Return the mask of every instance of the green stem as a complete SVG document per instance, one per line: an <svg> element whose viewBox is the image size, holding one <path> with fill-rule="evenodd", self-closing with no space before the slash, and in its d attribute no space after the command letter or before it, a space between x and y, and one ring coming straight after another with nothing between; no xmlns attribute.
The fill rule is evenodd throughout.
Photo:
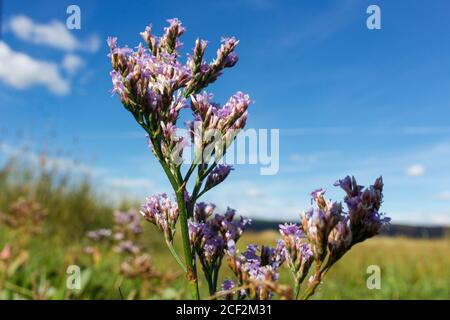
<svg viewBox="0 0 450 320"><path fill-rule="evenodd" d="M216 292L215 291L213 283L213 268L209 268L207 264L201 259L199 259L201 263L204 275L208 285L209 293L211 295L212 295Z"/></svg>
<svg viewBox="0 0 450 320"><path fill-rule="evenodd" d="M222 262L222 258L224 257L221 257L217 263L214 269L214 276L213 280L214 290L216 293L217 289L218 277L220 269Z"/></svg>
<svg viewBox="0 0 450 320"><path fill-rule="evenodd" d="M296 280L295 283L294 292L295 296L295 300L298 300L298 298L300 291L300 282Z"/></svg>
<svg viewBox="0 0 450 320"><path fill-rule="evenodd" d="M177 173L177 177L174 176L168 165L165 161L158 141L152 141L157 157L169 180L176 195L180 218L182 242L186 268L186 275L191 287L192 298L199 300L200 296L198 286L197 274L194 261L194 256L190 244L188 228L187 214L184 197L184 188L179 189L183 184L183 180L180 180L181 175Z"/></svg>
<svg viewBox="0 0 450 320"><path fill-rule="evenodd" d="M191 286L191 292L193 297L198 300L200 299L200 294L199 294L197 274L194 262L194 257L191 248L189 237L187 214L184 197L184 189L182 190L176 190L176 194L179 210L181 229L182 242L184 251L185 261L187 269L187 276Z"/></svg>
<svg viewBox="0 0 450 320"><path fill-rule="evenodd" d="M183 179L184 183L187 183L190 177L195 169L197 165L196 164L192 164L188 170L188 172L186 174L185 178Z"/></svg>
<svg viewBox="0 0 450 320"><path fill-rule="evenodd" d="M166 240L166 243L170 251L174 257L177 262L180 266L184 273L187 273L187 269L183 262L182 263L181 259L175 250L173 246L170 242Z"/></svg>
<svg viewBox="0 0 450 320"><path fill-rule="evenodd" d="M307 289L303 295L301 299L306 300L310 298L315 292L315 291L320 284L322 279L325 275L328 272L329 268L325 266L322 270L321 268L321 264L320 264L316 266L315 271L316 269L315 275L315 279Z"/></svg>

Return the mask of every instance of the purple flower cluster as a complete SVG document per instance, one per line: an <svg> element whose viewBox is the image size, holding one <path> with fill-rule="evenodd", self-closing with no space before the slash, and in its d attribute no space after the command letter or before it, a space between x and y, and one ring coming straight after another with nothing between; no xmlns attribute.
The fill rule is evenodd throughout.
<svg viewBox="0 0 450 320"><path fill-rule="evenodd" d="M153 195L147 198L145 203L141 206L141 213L145 219L154 224L163 232L165 237L167 241L172 242L175 233L176 225L179 215L179 211L177 202L174 202L164 193L157 195Z"/></svg>
<svg viewBox="0 0 450 320"><path fill-rule="evenodd" d="M168 19L169 26L165 28L163 36L159 37L152 34L152 27L148 26L141 35L147 46L140 45L134 50L127 47L119 47L115 37L109 37L107 42L110 49L110 56L113 69L111 75L113 86L112 92L118 94L122 103L133 115L138 123L150 133L149 138L152 147L156 144L162 148L161 153L154 153L159 157L180 165L182 160L181 155L183 148L189 143L183 138L176 135L176 124L180 111L187 105L186 98L192 97L193 102L199 100L193 97L209 84L215 81L225 68L232 67L238 60L234 50L239 41L233 38L224 39L215 59L209 65L203 58L207 43L197 39L193 55L189 55L186 63L182 63L178 60L179 56L178 50L182 45L179 39L186 30L178 19ZM248 96L238 91L223 108L211 110L208 122L220 122L220 127L243 127L247 116L245 111L249 103ZM197 118L202 116L196 113Z"/></svg>
<svg viewBox="0 0 450 320"><path fill-rule="evenodd" d="M211 172L208 176L206 180L205 186L205 190L207 190L211 189L219 184L225 180L233 169L233 167L229 165L223 164L218 164Z"/></svg>
<svg viewBox="0 0 450 320"><path fill-rule="evenodd" d="M391 219L385 216L379 211L382 203L383 195L383 182L382 177L377 178L373 185L368 188L358 185L355 178L347 176L343 179L336 182L334 186L340 186L347 194L343 201L347 204L348 216L348 220L345 224L350 230L345 232L351 234L352 242L351 240L352 245L361 242L378 234L382 228L388 225Z"/></svg>
<svg viewBox="0 0 450 320"><path fill-rule="evenodd" d="M102 228L101 229L88 231L86 234L87 237L92 240L97 241L101 240L105 238L109 238L112 234L112 232L110 229Z"/></svg>
<svg viewBox="0 0 450 320"><path fill-rule="evenodd" d="M318 261L322 261L325 257L327 253L328 236L335 226L342 218L342 208L341 204L330 200L325 200L324 196L324 192L321 188L312 192L312 200L317 205L304 212L301 218L302 228L306 235L315 259Z"/></svg>
<svg viewBox="0 0 450 320"><path fill-rule="evenodd" d="M239 42L233 37L228 38L223 38L221 46L217 51L217 56L209 65L204 59L204 55L207 45L207 41L197 39L193 51L193 55L188 57L187 65L190 67L192 73L192 77L187 87L186 92L189 94L196 92L198 92L197 88L204 88L217 79L222 73L225 68L233 67L237 63L238 58L234 51L235 48Z"/></svg>
<svg viewBox="0 0 450 320"><path fill-rule="evenodd" d="M248 288L239 292L240 299L245 297L256 300L263 300L271 298L273 284L277 282L279 277L279 266L284 262L283 247L279 246L272 248L263 245L261 249L256 245L249 245L244 253L240 254L236 250L234 241L230 241L228 244L227 256L228 254L228 264L235 275L240 286L247 286Z"/></svg>
<svg viewBox="0 0 450 320"><path fill-rule="evenodd" d="M313 262L313 253L301 228L295 224L285 224L279 226L279 230L283 238L279 241L283 249L282 253L297 283L301 283L306 276Z"/></svg>
<svg viewBox="0 0 450 320"><path fill-rule="evenodd" d="M219 164L227 149L246 124L249 106L252 102L247 94L238 91L223 106L212 101L213 95L203 90L220 76L224 69L232 67L239 61L234 51L239 41L232 37L223 39L215 57L209 64L204 58L208 43L197 38L193 51L184 63L179 61L181 44L180 38L186 30L178 19L169 19L163 34L160 38L152 33L152 27L148 26L141 34L146 45L139 44L136 48L118 47L117 38L108 38L112 68L111 75L113 90L120 98L121 102L148 134L149 144L164 170L176 195L178 204L165 194L149 196L139 212L163 232L170 250L191 281L193 296L199 298L196 261L200 261L211 295L215 295L223 257L227 254L228 264L238 280L226 280L222 285L222 291L228 291L241 286L236 298L267 299L274 293L285 292L278 283L280 265L286 261L296 281L296 298L301 284L314 262L314 272L303 297L307 298L313 294L326 271L354 245L379 233L380 229L389 223L390 219L380 213L382 199L383 183L381 177L367 189L357 184L354 178L347 177L335 183L347 193L344 201L348 209L345 213L341 203L325 199L324 190L318 189L311 193L313 206L302 214L300 224L280 224L281 238L274 249L264 246L249 245L244 253L239 254L236 249L236 243L251 220L242 217L235 220L235 210L228 208L224 215L215 214L215 204L196 203L202 195L225 180L234 168L225 164ZM119 213L115 214L115 230L103 229L89 232L88 236L95 240L110 238L118 242L117 251L138 254L140 249L131 239L142 231L137 212ZM191 141L178 135L177 123L181 110L189 106L193 114L193 121L187 122ZM194 149L194 161L184 177L180 169L183 159L183 149L192 142ZM177 222L180 217L181 235L185 258L183 263L172 245ZM187 191L188 181L197 167L198 171L192 194ZM233 298L232 294L226 292L226 298Z"/></svg>
<svg viewBox="0 0 450 320"><path fill-rule="evenodd" d="M126 240L119 242L115 248L114 248L116 252L123 253L137 254L140 253L141 250L139 246L132 241L130 240Z"/></svg>
<svg viewBox="0 0 450 320"><path fill-rule="evenodd" d="M382 203L383 193L383 182L381 177L377 179L373 185L366 189L362 186L358 185L354 177L347 176L343 179L336 182L334 186L340 186L347 194L344 200L348 212L344 212L341 204L330 200L325 200L323 189L318 189L312 193L312 198L316 206L305 212L302 217L302 229L306 235L307 239L315 258L316 262L320 263L324 261L327 253L329 253L327 264L329 267L338 260L354 245L378 234L382 228L389 224L390 219L379 212Z"/></svg>
<svg viewBox="0 0 450 320"><path fill-rule="evenodd" d="M238 92L230 98L228 102L222 107L219 104L212 102L212 95L204 92L191 96L191 108L194 113L194 121L187 123L191 132L191 137L195 147L195 160L208 163L213 151L217 162L221 158L224 152L235 138L241 129L245 126L247 119L247 109L252 102L247 94Z"/></svg>
<svg viewBox="0 0 450 320"><path fill-rule="evenodd" d="M221 260L224 255L230 241L237 242L245 229L251 221L247 218L241 217L237 220L234 219L235 215L235 210L228 208L224 215L214 214L215 204L196 203L193 219L189 221L189 232L191 243L195 250L200 260L205 267L209 269L213 269L220 265Z"/></svg>
<svg viewBox="0 0 450 320"><path fill-rule="evenodd" d="M115 236L117 238L123 237L123 233L126 232L130 232L134 234L140 234L142 231L141 221L141 217L139 213L134 210L130 210L127 212L116 211L114 214L114 219L116 227L117 226L123 226L123 228L122 235L116 233Z"/></svg>
<svg viewBox="0 0 450 320"><path fill-rule="evenodd" d="M235 220L235 210L228 208L224 215L214 214L215 206L214 204L197 203L195 207L194 215L188 224L191 246L198 257L203 269L204 274L211 294L215 293L217 289L217 284L219 272L225 252L230 249L228 244L237 242L245 229L251 221L249 219L242 217L239 219Z"/></svg>
<svg viewBox="0 0 450 320"><path fill-rule="evenodd" d="M95 241L107 239L114 243L114 248L115 252L136 254L141 251L139 245L135 243L136 237L142 234L141 217L137 211L133 210L130 210L126 212L118 211L114 212L114 224L111 230L104 228L87 232L87 237Z"/></svg>

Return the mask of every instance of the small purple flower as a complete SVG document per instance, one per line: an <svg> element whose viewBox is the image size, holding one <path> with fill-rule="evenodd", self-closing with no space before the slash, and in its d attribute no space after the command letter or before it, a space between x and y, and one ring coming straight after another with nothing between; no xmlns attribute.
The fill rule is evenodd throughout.
<svg viewBox="0 0 450 320"><path fill-rule="evenodd" d="M302 235L302 231L301 230L297 224L289 224L285 223L284 225L279 225L279 229L280 233L284 236L289 236L298 237Z"/></svg>
<svg viewBox="0 0 450 320"><path fill-rule="evenodd" d="M121 75L118 71L114 70L110 72L112 73L111 74L113 86L112 94L117 93L120 97L122 99L126 99L125 94L125 86L124 88L123 80Z"/></svg>
<svg viewBox="0 0 450 320"><path fill-rule="evenodd" d="M323 196L325 192L323 189L318 189L314 190L311 194L312 202L316 202L317 201L319 197L323 197Z"/></svg>
<svg viewBox="0 0 450 320"><path fill-rule="evenodd" d="M205 187L206 189L210 189L216 186L225 180L233 169L233 167L229 165L223 164L218 164L211 172L208 176L206 182Z"/></svg>
<svg viewBox="0 0 450 320"><path fill-rule="evenodd" d="M114 51L117 47L117 37L108 37L107 39L107 43L111 51L111 52L115 52Z"/></svg>
<svg viewBox="0 0 450 320"><path fill-rule="evenodd" d="M223 291L227 291L233 289L235 287L235 283L231 280L224 280L221 286L221 287Z"/></svg>
<svg viewBox="0 0 450 320"><path fill-rule="evenodd" d="M194 213L194 220L198 222L205 222L213 213L216 207L216 205L212 203L207 204L203 202L199 202L201 203L196 203Z"/></svg>
<svg viewBox="0 0 450 320"><path fill-rule="evenodd" d="M227 280L229 279L225 280L224 280L221 286L221 290L224 291L229 291L235 288L235 283L231 280ZM226 294L224 297L225 300L232 300L233 298L233 293L228 293L230 294Z"/></svg>
<svg viewBox="0 0 450 320"><path fill-rule="evenodd" d="M346 176L346 177L342 179L335 182L333 186L339 186L346 192L349 197L357 195L364 187L359 185L356 183L356 179L354 177Z"/></svg>

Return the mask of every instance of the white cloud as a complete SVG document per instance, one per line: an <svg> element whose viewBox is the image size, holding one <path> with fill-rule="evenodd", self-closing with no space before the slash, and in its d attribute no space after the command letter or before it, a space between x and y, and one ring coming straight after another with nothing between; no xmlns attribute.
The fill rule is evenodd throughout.
<svg viewBox="0 0 450 320"><path fill-rule="evenodd" d="M108 181L106 182L113 187L122 188L145 188L149 189L154 187L153 183L147 179L139 178L114 178L106 180Z"/></svg>
<svg viewBox="0 0 450 320"><path fill-rule="evenodd" d="M425 166L424 166L420 164L415 164L408 167L406 172L408 176L415 177L422 176L424 175L426 170Z"/></svg>
<svg viewBox="0 0 450 320"><path fill-rule="evenodd" d="M84 65L84 61L79 56L72 54L66 54L62 62L62 66L68 73L73 75L74 74Z"/></svg>
<svg viewBox="0 0 450 320"><path fill-rule="evenodd" d="M8 157L14 157L28 162L34 165L43 166L48 169L55 169L61 172L66 172L84 174L94 176L101 175L105 173L104 169L99 168L84 164L77 160L69 157L51 156L37 153L32 151L26 147L19 147L4 143L0 143L0 154L4 154Z"/></svg>
<svg viewBox="0 0 450 320"><path fill-rule="evenodd" d="M438 126L432 126L434 127L428 126L408 126L410 127L406 127L400 128L400 129L403 134L410 135L427 135L442 134L446 134L450 133L450 127Z"/></svg>
<svg viewBox="0 0 450 320"><path fill-rule="evenodd" d="M436 198L439 200L450 201L450 190L447 190L442 192L438 194L437 194Z"/></svg>
<svg viewBox="0 0 450 320"><path fill-rule="evenodd" d="M40 85L45 87L50 91L61 96L70 92L70 88L68 81L61 76L57 64L50 62L37 60L26 54L13 51L7 44L0 40L0 62L0 80L13 87L19 89L25 89L33 86Z"/></svg>
<svg viewBox="0 0 450 320"><path fill-rule="evenodd" d="M308 165L314 164L318 162L320 157L319 154L312 154L312 153L301 155L303 154L294 153L296 154L291 154L289 158L292 162L294 162L298 164L310 164Z"/></svg>
<svg viewBox="0 0 450 320"><path fill-rule="evenodd" d="M260 189L256 187L251 187L245 190L245 194L249 197L254 198L258 198L262 196L263 196L264 193L263 190Z"/></svg>
<svg viewBox="0 0 450 320"><path fill-rule="evenodd" d="M80 50L92 52L96 52L100 47L100 41L98 37L94 35L84 41L79 41L67 28L62 22L54 20L46 24L40 24L35 22L29 17L22 15L18 15L11 18L8 25L9 30L16 36L22 40L30 42L34 44L44 45L62 50L71 52L76 50Z"/></svg>
<svg viewBox="0 0 450 320"><path fill-rule="evenodd" d="M88 38L84 40L86 41L82 42L79 42L79 49L93 53L97 52L100 49L101 45L101 41L98 35L92 35Z"/></svg>

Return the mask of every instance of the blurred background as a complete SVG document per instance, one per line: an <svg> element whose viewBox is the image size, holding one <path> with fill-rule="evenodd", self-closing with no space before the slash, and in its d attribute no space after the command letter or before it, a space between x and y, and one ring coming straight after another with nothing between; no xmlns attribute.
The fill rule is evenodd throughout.
<svg viewBox="0 0 450 320"><path fill-rule="evenodd" d="M133 1L109 3L105 1L1 1L0 63L0 298L178 298L184 296L183 281L175 268L164 273L160 267L172 263L153 227L144 224L144 233L135 240L149 256L136 261L138 257L115 252L113 243L96 242L86 238L87 230L114 227L113 210L137 208L145 196L171 190L164 174L148 149L145 134L111 93L110 64L106 42L108 36L117 36L121 45L135 46L142 40L138 34L151 22L155 34L161 34L168 18L178 17L186 27L182 57L189 53L196 38L209 40L206 60L212 60L223 36L234 36L240 40L237 50L240 61L208 89L222 104L236 91L248 92L255 103L250 108L247 129L280 129L279 170L275 175L260 175L261 164L236 165L227 181L209 193L205 200L217 203L220 209L229 206L254 219L253 232L243 240L274 243L276 226L282 221L297 222L299 213L310 205L310 191L322 187L335 201L343 198L342 192L333 186L334 181L347 175L356 175L360 184L369 185L381 174L385 182L384 212L393 219L393 226L381 237L360 245L347 256L329 276L331 280L319 292L318 298L450 298L450 239L450 122L450 79L449 2L442 0L430 4L424 1L274 1L270 0L200 1L188 4L184 1ZM83 290L67 290L66 285L66 267L72 264L80 265L83 272ZM381 267L383 279L380 291L366 288L367 266L375 264ZM377 4L381 11L381 30L369 30L366 24L370 4ZM80 8L80 29L67 29L68 8L73 3ZM111 279L111 268L120 276Z"/></svg>

